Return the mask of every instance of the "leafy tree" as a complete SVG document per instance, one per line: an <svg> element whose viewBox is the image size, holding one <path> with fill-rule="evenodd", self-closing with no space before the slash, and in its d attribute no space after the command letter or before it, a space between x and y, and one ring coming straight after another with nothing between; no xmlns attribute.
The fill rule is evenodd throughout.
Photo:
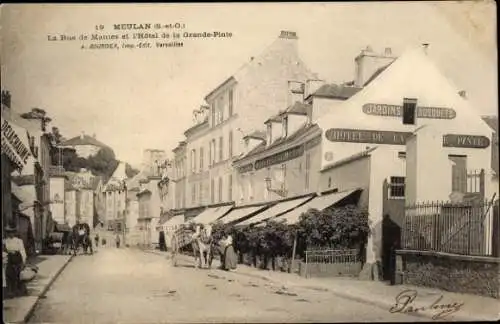
<svg viewBox="0 0 500 324"><path fill-rule="evenodd" d="M352 248L357 248L364 244L370 232L368 218L368 212L364 209L360 209L353 205L349 205L344 207L327 209L323 211L312 209L301 215L298 225L298 234L304 239L307 246L312 247Z"/></svg>

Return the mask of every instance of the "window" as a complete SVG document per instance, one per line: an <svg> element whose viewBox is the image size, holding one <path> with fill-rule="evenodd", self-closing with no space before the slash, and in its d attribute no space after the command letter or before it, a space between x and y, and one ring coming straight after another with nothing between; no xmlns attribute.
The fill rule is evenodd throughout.
<svg viewBox="0 0 500 324"><path fill-rule="evenodd" d="M244 176L241 176L241 178L239 182L239 190L240 200L243 201L245 196L244 188L245 178Z"/></svg>
<svg viewBox="0 0 500 324"><path fill-rule="evenodd" d="M219 161L222 161L223 159L223 137L220 137L219 140Z"/></svg>
<svg viewBox="0 0 500 324"><path fill-rule="evenodd" d="M405 196L405 177L397 176L393 177L390 177L389 192L389 197L392 198L404 198Z"/></svg>
<svg viewBox="0 0 500 324"><path fill-rule="evenodd" d="M191 151L191 169L192 173L196 173L196 151L197 150L193 149Z"/></svg>
<svg viewBox="0 0 500 324"><path fill-rule="evenodd" d="M215 201L215 189L214 185L215 187L214 179L211 179L211 186L210 191L211 199L211 203L214 203Z"/></svg>
<svg viewBox="0 0 500 324"><path fill-rule="evenodd" d="M219 177L218 186L218 201L221 202L222 202L222 191L223 181L222 177Z"/></svg>
<svg viewBox="0 0 500 324"><path fill-rule="evenodd" d="M233 190L232 186L233 186L232 176L231 173L228 177L228 201L232 201L233 200L232 195L232 190Z"/></svg>
<svg viewBox="0 0 500 324"><path fill-rule="evenodd" d="M204 163L204 151L203 147L200 147L199 156L199 167L200 171L203 171Z"/></svg>
<svg viewBox="0 0 500 324"><path fill-rule="evenodd" d="M310 173L311 161L311 157L310 153L307 153L306 155L305 168L305 189L308 190L310 185Z"/></svg>
<svg viewBox="0 0 500 324"><path fill-rule="evenodd" d="M330 176L328 179L328 188L331 188L332 184L332 179Z"/></svg>
<svg viewBox="0 0 500 324"><path fill-rule="evenodd" d="M416 117L416 115L417 99L404 98L403 103L403 124L408 125L415 125Z"/></svg>
<svg viewBox="0 0 500 324"><path fill-rule="evenodd" d="M229 158L232 158L233 156L233 132L231 131L230 130L229 135L228 152Z"/></svg>
<svg viewBox="0 0 500 324"><path fill-rule="evenodd" d="M218 98L219 116L219 120L218 122L219 124L223 122L221 121L224 121L224 98L225 97L221 96Z"/></svg>
<svg viewBox="0 0 500 324"><path fill-rule="evenodd" d="M228 95L228 117L231 117L233 114L233 91L234 90L230 89Z"/></svg>
<svg viewBox="0 0 500 324"><path fill-rule="evenodd" d="M253 173L249 175L248 182L248 194L249 200L252 200L254 198L253 187L253 183L254 175Z"/></svg>
<svg viewBox="0 0 500 324"><path fill-rule="evenodd" d="M201 181L199 184L198 196L199 198L199 205L202 205L203 203L203 184Z"/></svg>
<svg viewBox="0 0 500 324"><path fill-rule="evenodd" d="M213 128L216 124L216 108L214 104L212 102L211 106L210 111L211 109L211 120L212 126Z"/></svg>
<svg viewBox="0 0 500 324"><path fill-rule="evenodd" d="M271 144L272 136L272 127L270 122L267 126L267 145L270 145Z"/></svg>
<svg viewBox="0 0 500 324"><path fill-rule="evenodd" d="M284 116L286 117L283 117L282 122L282 136L284 139L287 135L288 123L288 116Z"/></svg>
<svg viewBox="0 0 500 324"><path fill-rule="evenodd" d="M209 145L209 153L208 166L210 167L212 164L213 152L212 147L212 143L210 140L208 147Z"/></svg>
<svg viewBox="0 0 500 324"><path fill-rule="evenodd" d="M212 154L211 165L215 164L216 156L216 140L214 139L213 138L211 143L212 147Z"/></svg>
<svg viewBox="0 0 500 324"><path fill-rule="evenodd" d="M452 192L466 193L467 185L467 156L463 155L449 155L448 157L452 164Z"/></svg>
<svg viewBox="0 0 500 324"><path fill-rule="evenodd" d="M191 189L192 193L191 191L192 197L192 204L195 204L196 200L196 185L194 184L192 184Z"/></svg>

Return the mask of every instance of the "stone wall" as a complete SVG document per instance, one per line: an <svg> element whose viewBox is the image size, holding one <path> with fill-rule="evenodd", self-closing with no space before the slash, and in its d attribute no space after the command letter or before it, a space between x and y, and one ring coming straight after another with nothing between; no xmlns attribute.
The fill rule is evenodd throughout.
<svg viewBox="0 0 500 324"><path fill-rule="evenodd" d="M500 258L457 255L438 252L398 250L397 253L397 271L402 283L411 285L428 287L441 289L447 291L479 295L496 298L500 298Z"/></svg>

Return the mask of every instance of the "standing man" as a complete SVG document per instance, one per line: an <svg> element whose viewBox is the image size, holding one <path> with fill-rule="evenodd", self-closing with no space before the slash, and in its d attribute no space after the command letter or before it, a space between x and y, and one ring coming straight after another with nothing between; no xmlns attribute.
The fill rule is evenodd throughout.
<svg viewBox="0 0 500 324"><path fill-rule="evenodd" d="M95 241L96 250L97 250L99 242L99 235L97 231L94 239Z"/></svg>
<svg viewBox="0 0 500 324"><path fill-rule="evenodd" d="M119 248L120 248L120 238L119 234L116 234L116 247Z"/></svg>

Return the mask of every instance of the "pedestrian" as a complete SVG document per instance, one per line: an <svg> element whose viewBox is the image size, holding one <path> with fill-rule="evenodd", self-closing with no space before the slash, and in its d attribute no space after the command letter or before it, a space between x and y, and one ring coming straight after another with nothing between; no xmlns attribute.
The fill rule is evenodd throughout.
<svg viewBox="0 0 500 324"><path fill-rule="evenodd" d="M5 230L7 236L3 242L4 251L7 252L7 262L5 270L5 274L7 293L7 297L19 296L27 292L24 282L21 279L20 275L25 266L27 258L26 252L23 241L16 236L17 232L17 228L14 226L8 225Z"/></svg>
<svg viewBox="0 0 500 324"><path fill-rule="evenodd" d="M105 247L107 242L106 239L107 238L102 238L101 242L103 247Z"/></svg>
<svg viewBox="0 0 500 324"><path fill-rule="evenodd" d="M221 250L222 254L221 261L221 267L222 269L227 271L234 270L237 268L237 256L234 250L233 244L233 240L231 235L225 233L224 236L223 240L221 240Z"/></svg>
<svg viewBox="0 0 500 324"><path fill-rule="evenodd" d="M119 248L120 248L120 237L118 233L116 236L116 240L115 238L116 242L116 247Z"/></svg>
<svg viewBox="0 0 500 324"><path fill-rule="evenodd" d="M94 241L95 239L95 243L96 249L97 249L99 242L99 235L100 234L96 233L95 237Z"/></svg>

